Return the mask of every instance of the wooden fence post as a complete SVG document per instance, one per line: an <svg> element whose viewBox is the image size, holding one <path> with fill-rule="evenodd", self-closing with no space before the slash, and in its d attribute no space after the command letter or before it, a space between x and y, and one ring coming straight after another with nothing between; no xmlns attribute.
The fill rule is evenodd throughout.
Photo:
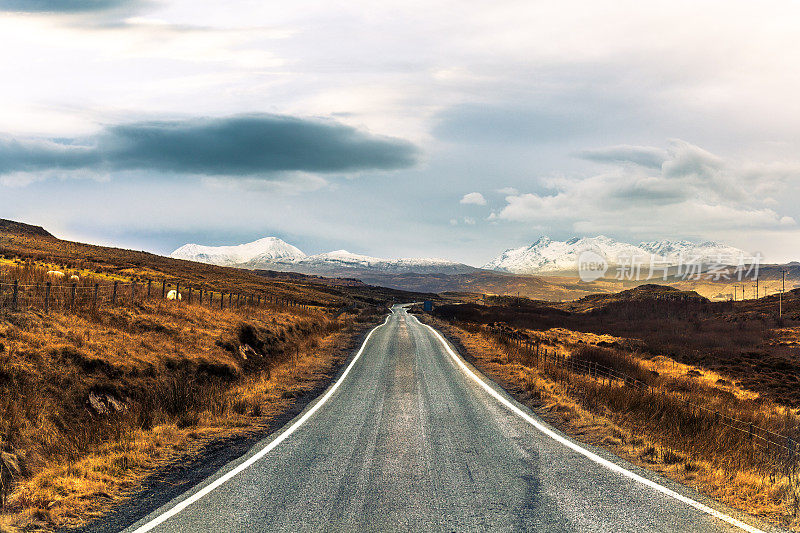
<svg viewBox="0 0 800 533"><path fill-rule="evenodd" d="M233 293L229 293L228 304L229 309L233 308L232 307L232 301Z"/></svg>
<svg viewBox="0 0 800 533"><path fill-rule="evenodd" d="M180 283L178 282L176 282L176 289L175 299L176 303L180 303L181 302L182 298L180 291Z"/></svg>
<svg viewBox="0 0 800 533"><path fill-rule="evenodd" d="M71 289L71 298L70 307L74 309L76 293L77 283L73 282Z"/></svg>
<svg viewBox="0 0 800 533"><path fill-rule="evenodd" d="M12 307L12 308L15 312L16 311L18 307L18 292L19 284L18 280L15 279L13 283Z"/></svg>
<svg viewBox="0 0 800 533"><path fill-rule="evenodd" d="M113 286L112 300L112 304L115 304L117 295L118 281L114 281Z"/></svg>
<svg viewBox="0 0 800 533"><path fill-rule="evenodd" d="M148 279L147 294L148 300L151 296L151 294L152 280Z"/></svg>
<svg viewBox="0 0 800 533"><path fill-rule="evenodd" d="M44 305L44 312L47 313L49 312L49 305L51 286L52 283L49 280L46 284L45 300Z"/></svg>
<svg viewBox="0 0 800 533"><path fill-rule="evenodd" d="M99 287L99 283L95 283L94 287L93 298L93 308L97 308L98 295Z"/></svg>
<svg viewBox="0 0 800 533"><path fill-rule="evenodd" d="M162 294L161 298L164 299L166 296L166 281L164 280L162 280Z"/></svg>

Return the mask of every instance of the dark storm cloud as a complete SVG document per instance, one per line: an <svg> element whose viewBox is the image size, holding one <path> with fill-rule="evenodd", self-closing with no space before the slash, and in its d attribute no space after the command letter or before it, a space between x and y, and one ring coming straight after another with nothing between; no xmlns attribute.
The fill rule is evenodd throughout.
<svg viewBox="0 0 800 533"><path fill-rule="evenodd" d="M8 137L0 137L0 174L6 174L14 172L32 172L49 169L54 170L69 170L94 166L101 164L101 159L95 149L89 146L83 146L51 140L34 140L16 139Z"/></svg>
<svg viewBox="0 0 800 533"><path fill-rule="evenodd" d="M144 2L137 0L0 0L0 11L35 13L83 13L100 12L123 8L135 7L140 5Z"/></svg>
<svg viewBox="0 0 800 533"><path fill-rule="evenodd" d="M216 176L256 176L268 178L274 174L289 171L300 171L322 173L373 170L389 170L409 167L417 163L418 149L410 143L399 139L373 135L333 121L313 120L282 116L258 114L218 118L206 118L178 121L143 122L110 126L93 138L58 142L53 140L41 141L0 140L0 173L25 172L65 169L81 169L102 171L123 170L136 170Z"/></svg>

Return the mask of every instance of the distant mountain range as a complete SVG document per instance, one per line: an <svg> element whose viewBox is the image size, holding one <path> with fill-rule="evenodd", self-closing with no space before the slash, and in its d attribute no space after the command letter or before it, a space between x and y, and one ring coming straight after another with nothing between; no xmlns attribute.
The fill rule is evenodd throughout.
<svg viewBox="0 0 800 533"><path fill-rule="evenodd" d="M451 274L455 275L477 273L480 269L464 264L443 259L425 258L388 259L352 253L344 250L308 255L296 247L276 237L267 237L248 243L231 246L206 246L195 244L187 244L172 252L169 257L225 266L343 277L360 277L374 282L374 276L412 274ZM580 255L588 250L603 256L610 265L630 264L632 258L645 267L652 261L662 265L692 262L706 264L738 264L741 257L750 257L743 250L711 241L696 243L685 240L669 240L642 242L637 245L615 240L601 235L596 237L578 237L565 241L557 241L544 236L529 246L509 249L482 267L481 269L511 274L540 275L576 275Z"/></svg>
<svg viewBox="0 0 800 533"><path fill-rule="evenodd" d="M220 246L216 247L193 244L185 244L171 253L169 257L218 265L254 269L286 271L313 274L339 276L356 275L360 273L412 274L463 274L479 270L465 264L434 258L417 258L387 259L351 253L346 250L340 250L313 255L307 255L297 248L276 237L267 237L253 242L234 246Z"/></svg>
<svg viewBox="0 0 800 533"><path fill-rule="evenodd" d="M644 265L649 265L651 260L658 264L673 264L701 263L706 266L714 264L737 265L743 256L746 262L751 255L743 250L711 241L696 243L684 240L670 240L643 242L636 245L615 240L602 236L575 238L565 241L555 241L545 236L530 245L507 250L482 267L486 269L517 274L550 274L559 273L570 274L577 271L579 256L586 251L592 251L604 257L609 265L617 265L630 264L632 260Z"/></svg>

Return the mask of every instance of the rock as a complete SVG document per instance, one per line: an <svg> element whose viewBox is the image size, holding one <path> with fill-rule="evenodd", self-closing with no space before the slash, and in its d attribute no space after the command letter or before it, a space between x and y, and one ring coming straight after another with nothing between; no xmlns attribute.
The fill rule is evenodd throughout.
<svg viewBox="0 0 800 533"><path fill-rule="evenodd" d="M241 344L239 347L239 353L243 359L247 360L249 356L260 356L260 354L253 349L250 345L246 344Z"/></svg>
<svg viewBox="0 0 800 533"><path fill-rule="evenodd" d="M108 414L109 410L107 406L103 403L102 398L93 392L89 393L88 403L91 408L95 413L103 415Z"/></svg>
<svg viewBox="0 0 800 533"><path fill-rule="evenodd" d="M105 398L107 405L111 407L115 412L119 412L123 411L127 409L127 405L123 402L118 400L110 395L106 395Z"/></svg>

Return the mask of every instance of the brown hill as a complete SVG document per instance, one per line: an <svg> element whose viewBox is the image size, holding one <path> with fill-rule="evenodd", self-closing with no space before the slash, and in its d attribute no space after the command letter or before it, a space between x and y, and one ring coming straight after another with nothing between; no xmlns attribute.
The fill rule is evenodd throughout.
<svg viewBox="0 0 800 533"><path fill-rule="evenodd" d="M366 304L381 304L396 301L412 301L430 298L434 295L366 285L354 279L341 279L268 271L255 271L211 265L175 259L145 252L73 242L56 238L43 228L2 219L0 223L0 261L30 260L65 269L87 271L140 281L144 279L178 281L183 286L207 287L213 290L246 292L258 296L272 296L317 305L340 307L359 302Z"/></svg>
<svg viewBox="0 0 800 533"><path fill-rule="evenodd" d="M618 304L624 302L650 302L657 303L681 301L686 302L706 303L710 301L695 291L684 291L670 286L653 284L645 284L616 293L608 294L596 294L587 296L576 301L563 304L561 308L571 311L585 312L599 309L612 304Z"/></svg>
<svg viewBox="0 0 800 533"><path fill-rule="evenodd" d="M53 235L40 226L35 226L5 219L0 219L0 232L9 234L20 235L25 235L48 238L54 238Z"/></svg>

